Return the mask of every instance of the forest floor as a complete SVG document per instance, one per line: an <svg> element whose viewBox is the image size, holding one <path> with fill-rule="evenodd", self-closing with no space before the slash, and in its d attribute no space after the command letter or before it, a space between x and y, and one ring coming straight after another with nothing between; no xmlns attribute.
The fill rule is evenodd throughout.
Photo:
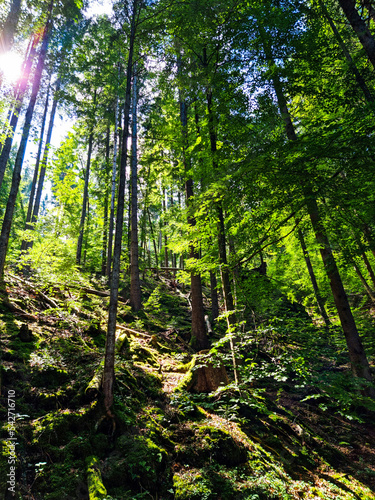
<svg viewBox="0 0 375 500"><path fill-rule="evenodd" d="M190 315L187 291L176 290L167 278L143 280L144 309L135 316L127 304L127 283L123 287L119 309L114 412L116 416L115 424L105 419L99 385L105 342L105 325L109 299L103 282L46 285L8 273L1 297L0 313L1 345L1 391L2 451L0 463L0 497L32 500L107 499L121 500L152 499L202 500L330 499L375 499L375 439L374 412L367 407L352 408L352 394L342 386L335 399L328 393L333 381L342 383L342 376L350 372L345 357L332 359L323 349L314 377L301 384L296 372L305 378L303 348L291 338L278 337L257 339L256 356L239 391L233 384L212 394L193 394L183 389L183 382L189 377L193 352L189 345ZM278 356L270 354L276 342L281 345ZM314 383L327 387L324 394ZM227 364L228 375L231 380L231 368ZM203 364L206 357L197 357ZM12 493L13 478L16 494Z"/></svg>

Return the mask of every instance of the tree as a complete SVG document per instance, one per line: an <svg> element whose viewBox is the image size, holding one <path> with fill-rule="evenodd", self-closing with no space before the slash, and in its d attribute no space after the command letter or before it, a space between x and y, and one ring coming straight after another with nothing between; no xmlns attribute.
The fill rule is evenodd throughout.
<svg viewBox="0 0 375 500"><path fill-rule="evenodd" d="M32 91L28 107L26 112L21 141L18 151L13 172L12 183L1 231L0 240L0 276L3 276L6 256L14 210L16 200L21 177L21 171L28 138L35 105L39 89L46 56L50 33L52 26L51 14L52 8L52 2L49 7L49 14L44 33L37 66L35 71L35 75L33 81Z"/></svg>
<svg viewBox="0 0 375 500"><path fill-rule="evenodd" d="M9 50L13 44L14 37L16 32L19 19L20 15L21 7L22 0L12 0L10 10L3 26L2 31L0 37L0 54L9 51Z"/></svg>
<svg viewBox="0 0 375 500"><path fill-rule="evenodd" d="M304 172L305 176L305 182L303 190L303 194L307 209L316 239L320 246L320 251L322 258L330 284L335 303L347 343L353 374L372 383L372 379L367 358L361 341L341 278L323 222L320 214L316 196L312 189L309 177L308 172ZM272 48L267 34L260 22L258 25L267 61L270 68L273 68L272 80L276 95L281 116L284 122L286 136L291 143L295 143L298 141L296 132L289 112L281 81L278 74L272 52ZM375 391L370 388L369 393L374 397Z"/></svg>
<svg viewBox="0 0 375 500"><path fill-rule="evenodd" d="M138 163L137 158L137 105L138 97L137 78L136 67L134 67L133 85L132 114L132 144L131 167L131 212L131 227L130 270L131 277L130 296L130 304L135 311L138 311L141 307L141 293L139 273L138 246L138 218L137 214L138 210L138 204L137 167Z"/></svg>
<svg viewBox="0 0 375 500"><path fill-rule="evenodd" d="M131 85L133 70L133 61L134 49L140 5L137 0L133 0L132 5L130 28L129 46L126 75L126 87L124 111L124 126L122 140L121 161L119 175L116 223L116 229L113 254L113 266L112 270L110 300L108 317L107 334L105 354L105 360L102 386L103 384L104 401L105 409L108 416L113 418L111 409L113 404L114 367L115 351L115 336L117 315L119 282L120 274L120 265L124 215L125 195L126 166L128 154L127 145L129 130L129 124L131 93Z"/></svg>

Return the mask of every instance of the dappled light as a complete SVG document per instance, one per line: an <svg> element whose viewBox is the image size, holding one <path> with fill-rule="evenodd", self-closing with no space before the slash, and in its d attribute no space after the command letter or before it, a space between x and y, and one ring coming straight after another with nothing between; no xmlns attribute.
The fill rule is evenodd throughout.
<svg viewBox="0 0 375 500"><path fill-rule="evenodd" d="M375 500L375 224L374 193L375 11L371 3L347 0L308 2L265 0L151 0L65 0L42 2L5 0L0 9L0 414L1 420L0 499L40 500Z"/></svg>

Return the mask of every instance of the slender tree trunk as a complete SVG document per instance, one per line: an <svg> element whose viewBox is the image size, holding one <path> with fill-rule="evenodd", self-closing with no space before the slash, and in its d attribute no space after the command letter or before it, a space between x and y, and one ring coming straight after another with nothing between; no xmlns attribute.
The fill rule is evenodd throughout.
<svg viewBox="0 0 375 500"><path fill-rule="evenodd" d="M137 102L138 98L137 91L137 77L134 67L133 88L132 124L132 146L131 169L131 254L130 259L131 271L130 304L134 311L138 311L141 307L141 293L139 273L138 248L138 221L137 217L138 207L138 194L137 157Z"/></svg>
<svg viewBox="0 0 375 500"><path fill-rule="evenodd" d="M30 224L33 209L35 194L39 171L39 166L42 154L43 142L46 120L48 110L49 100L49 93L50 87L48 87L46 100L44 110L41 127L40 137L37 154L30 194L29 198L28 209L26 217L25 230L30 230L33 228ZM21 246L21 251L25 251L27 247L27 241L23 239Z"/></svg>
<svg viewBox="0 0 375 500"><path fill-rule="evenodd" d="M81 258L84 229L86 217L87 204L88 200L88 191L90 171L92 150L93 146L93 132L91 128L89 137L88 150L87 161L86 165L85 178L83 198L81 215L79 231L79 235L77 244L76 259L76 263L79 267L81 264Z"/></svg>
<svg viewBox="0 0 375 500"><path fill-rule="evenodd" d="M155 262L156 268L159 268L158 252L156 240L155 238L153 226L150 212L148 207L147 206L147 211L150 228L151 235L153 243L155 259Z"/></svg>
<svg viewBox="0 0 375 500"><path fill-rule="evenodd" d="M20 14L21 2L23 0L12 0L11 7L6 20L4 24L2 32L0 36L0 54L9 51L9 50L13 44L14 36L16 32Z"/></svg>
<svg viewBox="0 0 375 500"><path fill-rule="evenodd" d="M136 30L136 21L138 14L138 0L133 0L133 9L131 21L131 26L129 42L129 50L126 75L126 88L124 112L124 126L122 144L120 175L119 180L116 225L115 241L113 257L113 265L111 282L110 299L108 321L103 380L104 404L108 416L113 418L112 412L113 398L114 371L115 351L115 337L118 301L118 295L120 272L120 264L124 215L126 170L126 166L128 153L127 146L129 127L129 121L131 94L131 81L132 77L134 45Z"/></svg>
<svg viewBox="0 0 375 500"><path fill-rule="evenodd" d="M375 289L375 274L370 262L364 250L361 254L361 256L363 260L368 272L371 279L372 283Z"/></svg>
<svg viewBox="0 0 375 500"><path fill-rule="evenodd" d="M12 183L9 195L5 214L2 226L0 238L0 276L3 276L8 245L14 210L20 182L22 166L26 148L36 101L39 90L41 80L48 46L51 23L50 17L52 8L51 2L48 12L48 20L44 31L42 44L37 65L35 72L30 100L26 113L22 136L15 163L12 179Z"/></svg>
<svg viewBox="0 0 375 500"><path fill-rule="evenodd" d="M86 230L84 236L84 242L83 261L83 266L86 267L87 257L88 244L90 231L90 204L89 199L88 197L87 204L87 214L86 221L87 219L86 226Z"/></svg>
<svg viewBox="0 0 375 500"><path fill-rule="evenodd" d="M347 343L353 375L371 381L372 379L367 358L359 336L358 332L343 285L322 220L321 219L315 195L305 186L304 191L305 200L307 208L316 239L320 246L320 251L325 268L327 274L337 310ZM297 137L295 131L287 105L283 90L282 85L277 73L273 72L272 79L276 94L281 115L284 121L286 134L290 141L296 141ZM263 29L260 27L267 59L271 67L275 67L272 55L272 51ZM369 394L375 398L375 390L370 387Z"/></svg>
<svg viewBox="0 0 375 500"><path fill-rule="evenodd" d="M224 220L224 216L221 203L216 203L216 210L218 218L218 246L219 254L220 268L225 308L226 312L233 311L234 308L227 260L225 231ZM217 141L212 108L212 93L208 89L206 94L207 102L208 118L210 142L212 156L213 170L217 172L218 168L216 156L217 152ZM233 314L229 318L231 323L235 323L235 318Z"/></svg>
<svg viewBox="0 0 375 500"><path fill-rule="evenodd" d="M358 69L346 46L346 45L340 34L329 13L323 1L319 1L320 5L324 15L326 18L333 32L344 55L349 65L350 69L353 73L359 86L363 92L364 95L367 102L373 102L374 99L364 79Z"/></svg>
<svg viewBox="0 0 375 500"><path fill-rule="evenodd" d="M169 267L168 254L168 239L166 234L164 234L164 265L167 269ZM166 212L166 191L164 186L162 189L162 197L163 195L162 201L163 213L165 216ZM167 224L164 220L164 224L163 225L165 229L167 225Z"/></svg>
<svg viewBox="0 0 375 500"><path fill-rule="evenodd" d="M105 170L105 184L104 207L103 226L102 249L102 275L104 276L106 275L107 255L108 229L108 213L109 191L109 182L107 182L109 174L109 167L110 159L109 161L110 145L110 128L109 123L107 127L106 140L106 147Z"/></svg>
<svg viewBox="0 0 375 500"><path fill-rule="evenodd" d="M351 259L352 264L364 288L365 289L368 296L373 302L375 302L375 298L374 294L362 273L362 272L357 264L354 259Z"/></svg>
<svg viewBox="0 0 375 500"><path fill-rule="evenodd" d="M106 274L109 278L111 273L112 257L113 236L114 226L114 212L116 192L116 181L117 159L117 142L119 110L119 100L118 95L116 96L115 113L114 145L112 172L111 194L110 215L109 223L108 240L108 249L106 269ZM118 64L118 75L120 72L120 64Z"/></svg>
<svg viewBox="0 0 375 500"><path fill-rule="evenodd" d="M16 101L10 122L10 132L6 139L0 155L0 187L2 184L6 167L9 157L13 140L14 134L16 128L24 97L29 79L32 66L36 53L36 49L38 41L38 37L34 37L33 41L24 66L24 71L18 86L18 92L15 90L15 101Z"/></svg>
<svg viewBox="0 0 375 500"><path fill-rule="evenodd" d="M305 240L301 229L298 229L297 235L300 243L306 265L309 273L310 279L313 289L319 312L327 328L330 326L330 321L324 306L323 298L322 297L318 285L309 254L307 248Z"/></svg>
<svg viewBox="0 0 375 500"><path fill-rule="evenodd" d="M209 344L206 332L206 326L204 318L204 312L201 277L200 274L193 270L191 273L191 294L192 322L191 341L192 347L199 351L208 348ZM190 169L189 160L187 156L188 140L188 123L187 106L180 93L179 99L180 103L180 119L182 131L182 141L183 139L182 155L185 173L187 177ZM186 202L188 209L188 223L192 228L196 225L196 221L193 212L192 200L193 196L193 182L192 178L187 178L185 183L186 195ZM199 258L194 242L190 242L190 258L195 259ZM181 63L178 59L179 72Z"/></svg>
<svg viewBox="0 0 375 500"><path fill-rule="evenodd" d="M362 225L364 236L374 257L375 257L375 241L371 230L368 224L364 223Z"/></svg>
<svg viewBox="0 0 375 500"><path fill-rule="evenodd" d="M217 318L219 315L219 305L217 287L217 282L216 273L212 271L210 271L210 277L211 299L211 303L212 321L214 322Z"/></svg>
<svg viewBox="0 0 375 500"><path fill-rule="evenodd" d="M36 193L32 216L31 220L34 226L37 221L39 214L41 199L47 165L48 156L51 142L52 134L57 107L59 97L58 94L60 87L61 83L60 79L57 79L55 93L51 111L45 146L41 165L41 169L39 177L38 185ZM26 245L26 249L30 249L33 245L33 241L29 241Z"/></svg>
<svg viewBox="0 0 375 500"><path fill-rule="evenodd" d="M350 24L355 32L367 55L370 61L375 69L375 40L364 20L360 16L356 8L355 1L353 0L338 0L341 7Z"/></svg>
<svg viewBox="0 0 375 500"><path fill-rule="evenodd" d="M218 218L218 245L220 269L225 310L227 314L227 318L228 330L231 331L233 326L236 322L236 318L234 312L234 307L227 259L225 229L224 220L224 216L221 202L217 202L215 206ZM211 150L213 170L215 171L218 169L217 156L217 139L214 121L214 117L212 107L212 93L210 89L206 89L206 94L208 118L208 124ZM235 382L237 386L239 381L238 366L237 368L238 363L235 354L234 340L231 337L230 342Z"/></svg>

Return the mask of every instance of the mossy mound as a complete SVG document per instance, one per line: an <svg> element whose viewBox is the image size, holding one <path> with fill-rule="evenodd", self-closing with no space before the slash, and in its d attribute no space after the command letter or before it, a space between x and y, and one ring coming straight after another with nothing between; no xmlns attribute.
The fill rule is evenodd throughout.
<svg viewBox="0 0 375 500"><path fill-rule="evenodd" d="M180 433L179 438L184 440L184 443L176 446L177 460L181 463L195 465L203 465L206 463L214 461L221 465L226 465L232 467L239 465L246 462L248 458L248 453L246 448L242 443L236 442L229 432L209 425L199 425L188 428L184 438Z"/></svg>

